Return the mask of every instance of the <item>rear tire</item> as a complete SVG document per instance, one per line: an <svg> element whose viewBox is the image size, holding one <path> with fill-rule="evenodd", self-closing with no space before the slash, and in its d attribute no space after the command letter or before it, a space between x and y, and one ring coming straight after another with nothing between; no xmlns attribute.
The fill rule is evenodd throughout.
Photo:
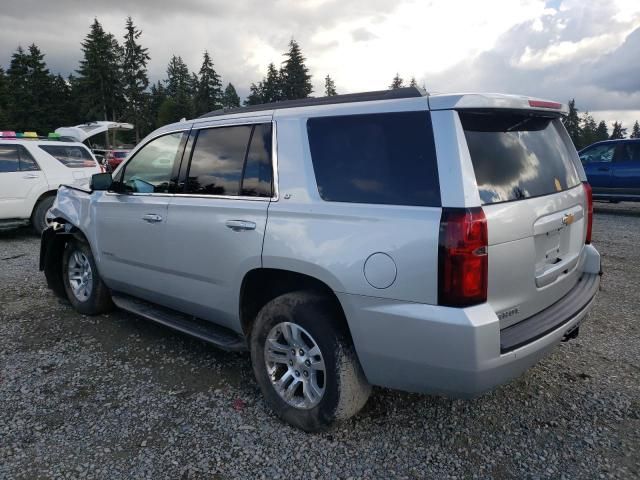
<svg viewBox="0 0 640 480"><path fill-rule="evenodd" d="M356 355L352 342L336 308L329 299L311 292L293 292L277 297L264 306L259 313L251 333L251 355L254 374L267 402L277 416L293 426L309 432L323 431L338 421L344 420L356 414L365 404L371 392L371 386L367 383ZM276 357L275 361L266 360Z"/></svg>
<svg viewBox="0 0 640 480"><path fill-rule="evenodd" d="M63 283L66 294L74 309L80 313L87 315L96 315L108 312L113 308L110 292L100 277L89 245L85 242L74 239L67 243L64 252L62 262Z"/></svg>
<svg viewBox="0 0 640 480"><path fill-rule="evenodd" d="M37 234L41 235L44 230L49 226L46 220L46 214L51 208L53 204L55 199L55 195L49 195L39 201L35 207L32 216L32 224Z"/></svg>

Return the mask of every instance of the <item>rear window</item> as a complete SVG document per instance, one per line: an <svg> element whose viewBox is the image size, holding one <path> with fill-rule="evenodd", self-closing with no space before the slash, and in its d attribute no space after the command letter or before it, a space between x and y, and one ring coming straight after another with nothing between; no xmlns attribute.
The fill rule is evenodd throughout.
<svg viewBox="0 0 640 480"><path fill-rule="evenodd" d="M560 120L512 112L459 112L460 117L471 157L482 204L490 204L518 200L550 194L572 188L581 183L572 160L572 156L560 133L561 125Z"/></svg>
<svg viewBox="0 0 640 480"><path fill-rule="evenodd" d="M310 149L317 185L321 198L326 201L425 206L440 206L440 195L434 143L429 112L420 111L310 118L307 122Z"/></svg>
<svg viewBox="0 0 640 480"><path fill-rule="evenodd" d="M89 151L84 147L75 145L39 145L39 147L67 167L72 168L80 168L95 167L96 163Z"/></svg>

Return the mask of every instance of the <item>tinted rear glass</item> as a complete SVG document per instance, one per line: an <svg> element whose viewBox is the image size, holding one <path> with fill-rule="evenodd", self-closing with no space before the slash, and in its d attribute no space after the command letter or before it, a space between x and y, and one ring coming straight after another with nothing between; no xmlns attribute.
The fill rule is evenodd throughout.
<svg viewBox="0 0 640 480"><path fill-rule="evenodd" d="M440 206L440 196L438 176L430 114L425 111L309 118L307 125L312 161L320 197L326 201L425 206Z"/></svg>
<svg viewBox="0 0 640 480"><path fill-rule="evenodd" d="M238 195L245 157L252 129L251 125L204 129L199 132L194 147L187 179L187 193L234 196Z"/></svg>
<svg viewBox="0 0 640 480"><path fill-rule="evenodd" d="M70 145L39 145L40 148L55 158L68 168L80 168L95 167L96 163L89 152L85 147Z"/></svg>
<svg viewBox="0 0 640 480"><path fill-rule="evenodd" d="M271 140L272 134L272 129L271 124L264 124L260 125L256 125L251 136L251 141L247 155L243 178L241 186L241 195L246 196L271 197L272 193L272 171L271 154L272 144Z"/></svg>
<svg viewBox="0 0 640 480"><path fill-rule="evenodd" d="M490 112L459 112L473 165L482 204L489 204L523 199L555 193L577 186L580 182L578 175L572 160L572 154L568 149L560 133L560 120L509 112L502 113Z"/></svg>

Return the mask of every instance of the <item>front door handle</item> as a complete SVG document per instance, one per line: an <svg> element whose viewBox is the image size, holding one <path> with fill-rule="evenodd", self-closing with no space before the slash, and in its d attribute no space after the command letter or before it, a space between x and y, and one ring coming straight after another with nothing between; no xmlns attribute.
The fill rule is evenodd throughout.
<svg viewBox="0 0 640 480"><path fill-rule="evenodd" d="M255 230L256 226L255 222L243 220L227 220L225 224L226 226L234 231L240 231Z"/></svg>
<svg viewBox="0 0 640 480"><path fill-rule="evenodd" d="M27 174L22 177L22 178L27 179L35 179L39 178L39 175L35 174Z"/></svg>
<svg viewBox="0 0 640 480"><path fill-rule="evenodd" d="M157 214L146 214L141 218L145 221L150 223L154 223L161 222L163 218L159 215Z"/></svg>
<svg viewBox="0 0 640 480"><path fill-rule="evenodd" d="M609 171L609 167L598 167L598 171Z"/></svg>

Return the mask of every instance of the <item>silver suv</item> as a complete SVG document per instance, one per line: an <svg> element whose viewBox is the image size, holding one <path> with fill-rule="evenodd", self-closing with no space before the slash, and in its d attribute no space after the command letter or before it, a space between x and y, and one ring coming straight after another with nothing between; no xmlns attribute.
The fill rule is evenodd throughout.
<svg viewBox="0 0 640 480"><path fill-rule="evenodd" d="M576 335L599 287L600 256L591 243L592 206L590 189L575 150L560 120L566 110L561 104L525 97L493 94L427 95L414 88L279 103L212 113L197 119L165 126L146 137L114 173L94 175L90 192L62 186L53 209L54 225L42 235L41 265L50 287L83 314L106 313L113 305L233 351L249 349L256 378L269 405L286 422L312 432L358 413L370 395L370 385L435 394L473 396L517 377L558 343Z"/></svg>

